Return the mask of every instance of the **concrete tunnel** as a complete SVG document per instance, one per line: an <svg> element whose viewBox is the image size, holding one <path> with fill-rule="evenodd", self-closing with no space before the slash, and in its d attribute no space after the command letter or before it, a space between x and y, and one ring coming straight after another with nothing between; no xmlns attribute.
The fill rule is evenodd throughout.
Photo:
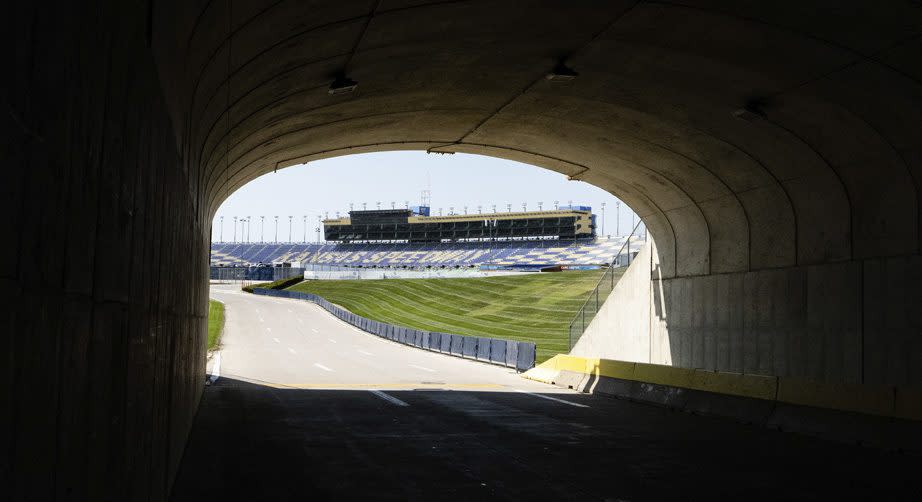
<svg viewBox="0 0 922 502"><path fill-rule="evenodd" d="M222 200L261 174L327 157L386 150L477 153L530 163L603 188L632 205L656 241L656 271L664 304L650 314L670 349L648 361L688 367L853 383L915 385L922 383L920 187L922 177L922 6L909 0L880 3L652 1L498 3L485 1L212 1L184 2L20 2L7 6L2 32L5 63L0 234L4 385L0 391L3 484L18 498L166 498L203 390L208 257L212 216ZM358 83L353 92L330 94L331 83Z"/></svg>

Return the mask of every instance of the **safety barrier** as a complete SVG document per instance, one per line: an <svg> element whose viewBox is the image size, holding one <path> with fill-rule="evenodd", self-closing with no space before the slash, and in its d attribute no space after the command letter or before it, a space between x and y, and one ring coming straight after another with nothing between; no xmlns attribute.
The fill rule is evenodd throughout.
<svg viewBox="0 0 922 502"><path fill-rule="evenodd" d="M905 386L824 382L801 378L729 373L635 362L557 355L525 373L525 378L587 392L603 394L664 406L693 413L729 417L743 422L889 448L897 448L922 452L922 388Z"/></svg>
<svg viewBox="0 0 922 502"><path fill-rule="evenodd" d="M333 304L324 298L314 294L287 290L277 290L254 287L253 292L259 295L304 300L315 303L343 321L371 334L403 344L427 350L513 368L519 371L525 371L535 367L536 345L531 342L527 342L426 331L380 322L360 316Z"/></svg>

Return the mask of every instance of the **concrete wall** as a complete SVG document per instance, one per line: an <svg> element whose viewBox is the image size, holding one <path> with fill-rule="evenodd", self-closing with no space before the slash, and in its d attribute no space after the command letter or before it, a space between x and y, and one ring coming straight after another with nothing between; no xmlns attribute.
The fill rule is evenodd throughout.
<svg viewBox="0 0 922 502"><path fill-rule="evenodd" d="M741 273L715 274L701 277L661 278L655 245L643 251L650 254L634 262L574 349L574 355L753 374L802 377L829 382L922 385L922 311L918 289L922 276L922 256L881 258Z"/></svg>
<svg viewBox="0 0 922 502"><path fill-rule="evenodd" d="M0 182L0 355L0 498L7 500L164 500L199 400L203 382L208 242L209 228L188 167L181 162L145 36L147 8L144 3L89 7L78 2L44 5L22 2L5 6L0 30L6 71L0 82L4 99L0 125L3 178Z"/></svg>
<svg viewBox="0 0 922 502"><path fill-rule="evenodd" d="M618 282L571 352L574 355L586 357L603 357L627 361L650 362L650 315L643 315L650 311L651 288L650 271L652 255L651 251L652 240L642 248Z"/></svg>

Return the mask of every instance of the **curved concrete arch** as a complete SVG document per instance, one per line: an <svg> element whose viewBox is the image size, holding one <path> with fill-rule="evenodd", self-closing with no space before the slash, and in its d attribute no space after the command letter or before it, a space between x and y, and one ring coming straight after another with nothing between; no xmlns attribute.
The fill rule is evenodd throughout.
<svg viewBox="0 0 922 502"><path fill-rule="evenodd" d="M16 441L43 447L48 464L23 462L37 499L74 492L70 498L111 499L138 492L164 499L202 389L210 221L222 198L258 175L305 161L351 153L404 149L469 152L517 160L557 171L615 193L639 212L656 240L656 299L649 322L651 362L747 373L810 378L838 384L922 384L922 322L916 300L922 271L922 8L917 1L851 2L720 2L700 0L595 2L458 0L303 1L168 0L160 2L12 4L3 20L8 76L0 87L7 111L0 115L9 180L0 184L0 229L12 242L0 248L0 277L10 295L0 319L17 337L9 349L13 384L38 389L36 400L11 408L10 417L39 417ZM325 89L339 72L359 83L355 92L331 97ZM579 74L571 81L544 80L560 64ZM103 452L88 459L90 441Z"/></svg>

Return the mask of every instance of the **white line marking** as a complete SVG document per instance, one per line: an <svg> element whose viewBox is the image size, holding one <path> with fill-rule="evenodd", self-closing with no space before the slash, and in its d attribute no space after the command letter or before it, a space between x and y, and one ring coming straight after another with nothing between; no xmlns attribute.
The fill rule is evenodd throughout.
<svg viewBox="0 0 922 502"><path fill-rule="evenodd" d="M295 350L289 347L288 350L293 354L297 354Z"/></svg>
<svg viewBox="0 0 922 502"><path fill-rule="evenodd" d="M276 343L280 343L280 340L277 338L273 338L273 341Z"/></svg>
<svg viewBox="0 0 922 502"><path fill-rule="evenodd" d="M323 365L319 363L314 363L314 366L319 368L328 372L332 372L333 370L328 367Z"/></svg>
<svg viewBox="0 0 922 502"><path fill-rule="evenodd" d="M328 341L330 341L330 342L335 344L338 343L336 340L329 338L328 337Z"/></svg>
<svg viewBox="0 0 922 502"><path fill-rule="evenodd" d="M259 321L262 323L266 322L264 320L264 318L260 317L259 317Z"/></svg>
<svg viewBox="0 0 922 502"><path fill-rule="evenodd" d="M435 372L435 370L428 368L412 364L411 364L408 366L413 367L424 371L431 372Z"/></svg>
<svg viewBox="0 0 922 502"><path fill-rule="evenodd" d="M315 333L319 333L319 331L315 328L311 328L311 330Z"/></svg>
<svg viewBox="0 0 922 502"><path fill-rule="evenodd" d="M515 389L515 393L516 392L522 393L541 398L565 404L576 407L589 408L589 406L584 404L576 403L556 398L535 393L517 389Z"/></svg>
<svg viewBox="0 0 922 502"><path fill-rule="evenodd" d="M270 327L268 327L266 328L267 332L271 332L272 331Z"/></svg>
<svg viewBox="0 0 922 502"><path fill-rule="evenodd" d="M210 384L214 384L218 380L220 376L221 356L221 352L217 352L214 357L214 363L212 366L212 370L211 374L209 378Z"/></svg>
<svg viewBox="0 0 922 502"><path fill-rule="evenodd" d="M395 405L404 407L409 406L407 403L397 398L387 394L379 390L370 390L371 393L378 397Z"/></svg>
<svg viewBox="0 0 922 502"><path fill-rule="evenodd" d="M362 350L358 350L359 353L369 356L373 355L372 353Z"/></svg>

